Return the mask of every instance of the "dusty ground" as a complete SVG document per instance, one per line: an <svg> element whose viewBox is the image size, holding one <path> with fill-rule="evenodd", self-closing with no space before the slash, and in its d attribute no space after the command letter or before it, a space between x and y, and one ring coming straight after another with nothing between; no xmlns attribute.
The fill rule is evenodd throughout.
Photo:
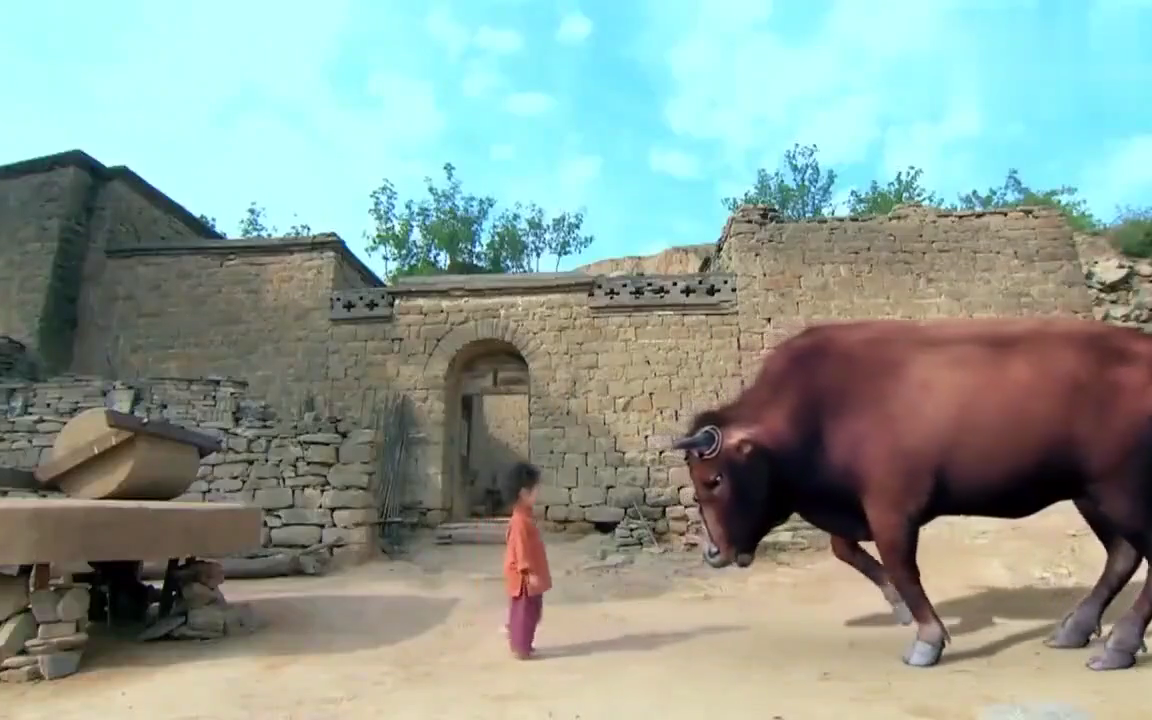
<svg viewBox="0 0 1152 720"><path fill-rule="evenodd" d="M108 640L90 648L83 673L65 680L33 686L0 685L0 717L21 720L250 718L359 720L510 719L602 720L630 717L820 720L853 716L862 720L1042 717L980 714L996 703L1060 703L1108 720L1145 717L1151 657L1132 671L1096 675L1082 667L1090 652L1044 649L1040 639L1095 578L1104 554L1071 509L1062 507L1017 524L973 519L940 522L927 530L921 546L926 585L955 637L942 665L929 670L907 669L898 659L912 631L891 624L879 593L825 552L796 554L778 563L763 559L751 570L706 571L696 556L642 555L631 565L610 569L586 567L601 540L594 538L552 544L557 588L548 598L537 647L552 657L526 663L512 662L498 633L504 609L498 577L498 547L423 548L406 561L376 563L329 577L228 583L223 587L233 601L248 601L270 624L258 635L206 644L117 645ZM1119 601L1131 602L1133 587Z"/></svg>

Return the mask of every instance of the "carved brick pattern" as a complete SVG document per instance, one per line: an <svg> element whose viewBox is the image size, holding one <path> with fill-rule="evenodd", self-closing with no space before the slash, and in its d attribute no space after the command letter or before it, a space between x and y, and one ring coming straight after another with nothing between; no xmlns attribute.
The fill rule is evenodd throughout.
<svg viewBox="0 0 1152 720"><path fill-rule="evenodd" d="M392 317L394 300L383 287L341 291L332 293L330 301L330 316L333 321L339 321L373 319L386 319Z"/></svg>
<svg viewBox="0 0 1152 720"><path fill-rule="evenodd" d="M642 275L614 276L599 276L589 294L589 304L592 308L608 310L629 308L644 309L671 309L682 308L686 310L734 308L736 299L736 280L734 274L711 273L653 276Z"/></svg>

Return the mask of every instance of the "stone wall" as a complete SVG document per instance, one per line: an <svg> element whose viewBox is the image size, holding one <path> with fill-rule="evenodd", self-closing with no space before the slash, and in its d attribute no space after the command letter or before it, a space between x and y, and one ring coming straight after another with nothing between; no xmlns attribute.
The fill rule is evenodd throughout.
<svg viewBox="0 0 1152 720"><path fill-rule="evenodd" d="M264 508L264 545L278 547L303 547L332 542L341 554L370 555L375 539L376 433L312 414L288 421L277 419L267 405L247 399L245 383L219 379L115 382L94 378L71 377L43 383L0 383L0 466L32 470L49 454L57 433L71 417L88 408L108 407L150 418L163 419L219 437L224 449L203 459L198 477L181 500L243 502ZM0 496L27 494L0 489Z"/></svg>
<svg viewBox="0 0 1152 720"><path fill-rule="evenodd" d="M145 237L150 244L220 236L126 167L106 167L81 151L72 151L0 167L0 335L8 335L36 349L52 371L66 371L70 366L76 329L89 324L88 305L81 299L81 287L98 275L99 253L89 253L91 248L104 248L109 242L134 243Z"/></svg>
<svg viewBox="0 0 1152 720"><path fill-rule="evenodd" d="M900 208L884 218L834 218L784 225L766 208L744 207L731 217L720 240L713 267L738 273L741 374L748 379L757 371L763 351L808 325L826 320L875 317L918 318L997 315L1066 314L1089 316L1092 299L1086 287L1073 234L1062 216L1054 210L1034 208L981 212L944 212L912 207Z"/></svg>

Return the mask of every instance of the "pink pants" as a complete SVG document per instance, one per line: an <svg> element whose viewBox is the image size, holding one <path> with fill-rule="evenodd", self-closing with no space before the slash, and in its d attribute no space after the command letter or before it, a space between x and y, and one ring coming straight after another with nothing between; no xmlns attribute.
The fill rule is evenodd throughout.
<svg viewBox="0 0 1152 720"><path fill-rule="evenodd" d="M533 643L537 627L542 617L543 595L530 595L523 591L519 596L510 598L508 617L508 624L509 640L512 651L521 656L526 656L533 652Z"/></svg>

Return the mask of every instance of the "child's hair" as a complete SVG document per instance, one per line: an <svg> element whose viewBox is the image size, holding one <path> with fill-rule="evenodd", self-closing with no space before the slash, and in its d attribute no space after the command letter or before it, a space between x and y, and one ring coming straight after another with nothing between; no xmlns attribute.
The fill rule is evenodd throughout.
<svg viewBox="0 0 1152 720"><path fill-rule="evenodd" d="M540 481L540 471L530 463L518 462L509 469L504 478L501 489L504 501L509 505L515 504L519 498L522 491L534 488Z"/></svg>

